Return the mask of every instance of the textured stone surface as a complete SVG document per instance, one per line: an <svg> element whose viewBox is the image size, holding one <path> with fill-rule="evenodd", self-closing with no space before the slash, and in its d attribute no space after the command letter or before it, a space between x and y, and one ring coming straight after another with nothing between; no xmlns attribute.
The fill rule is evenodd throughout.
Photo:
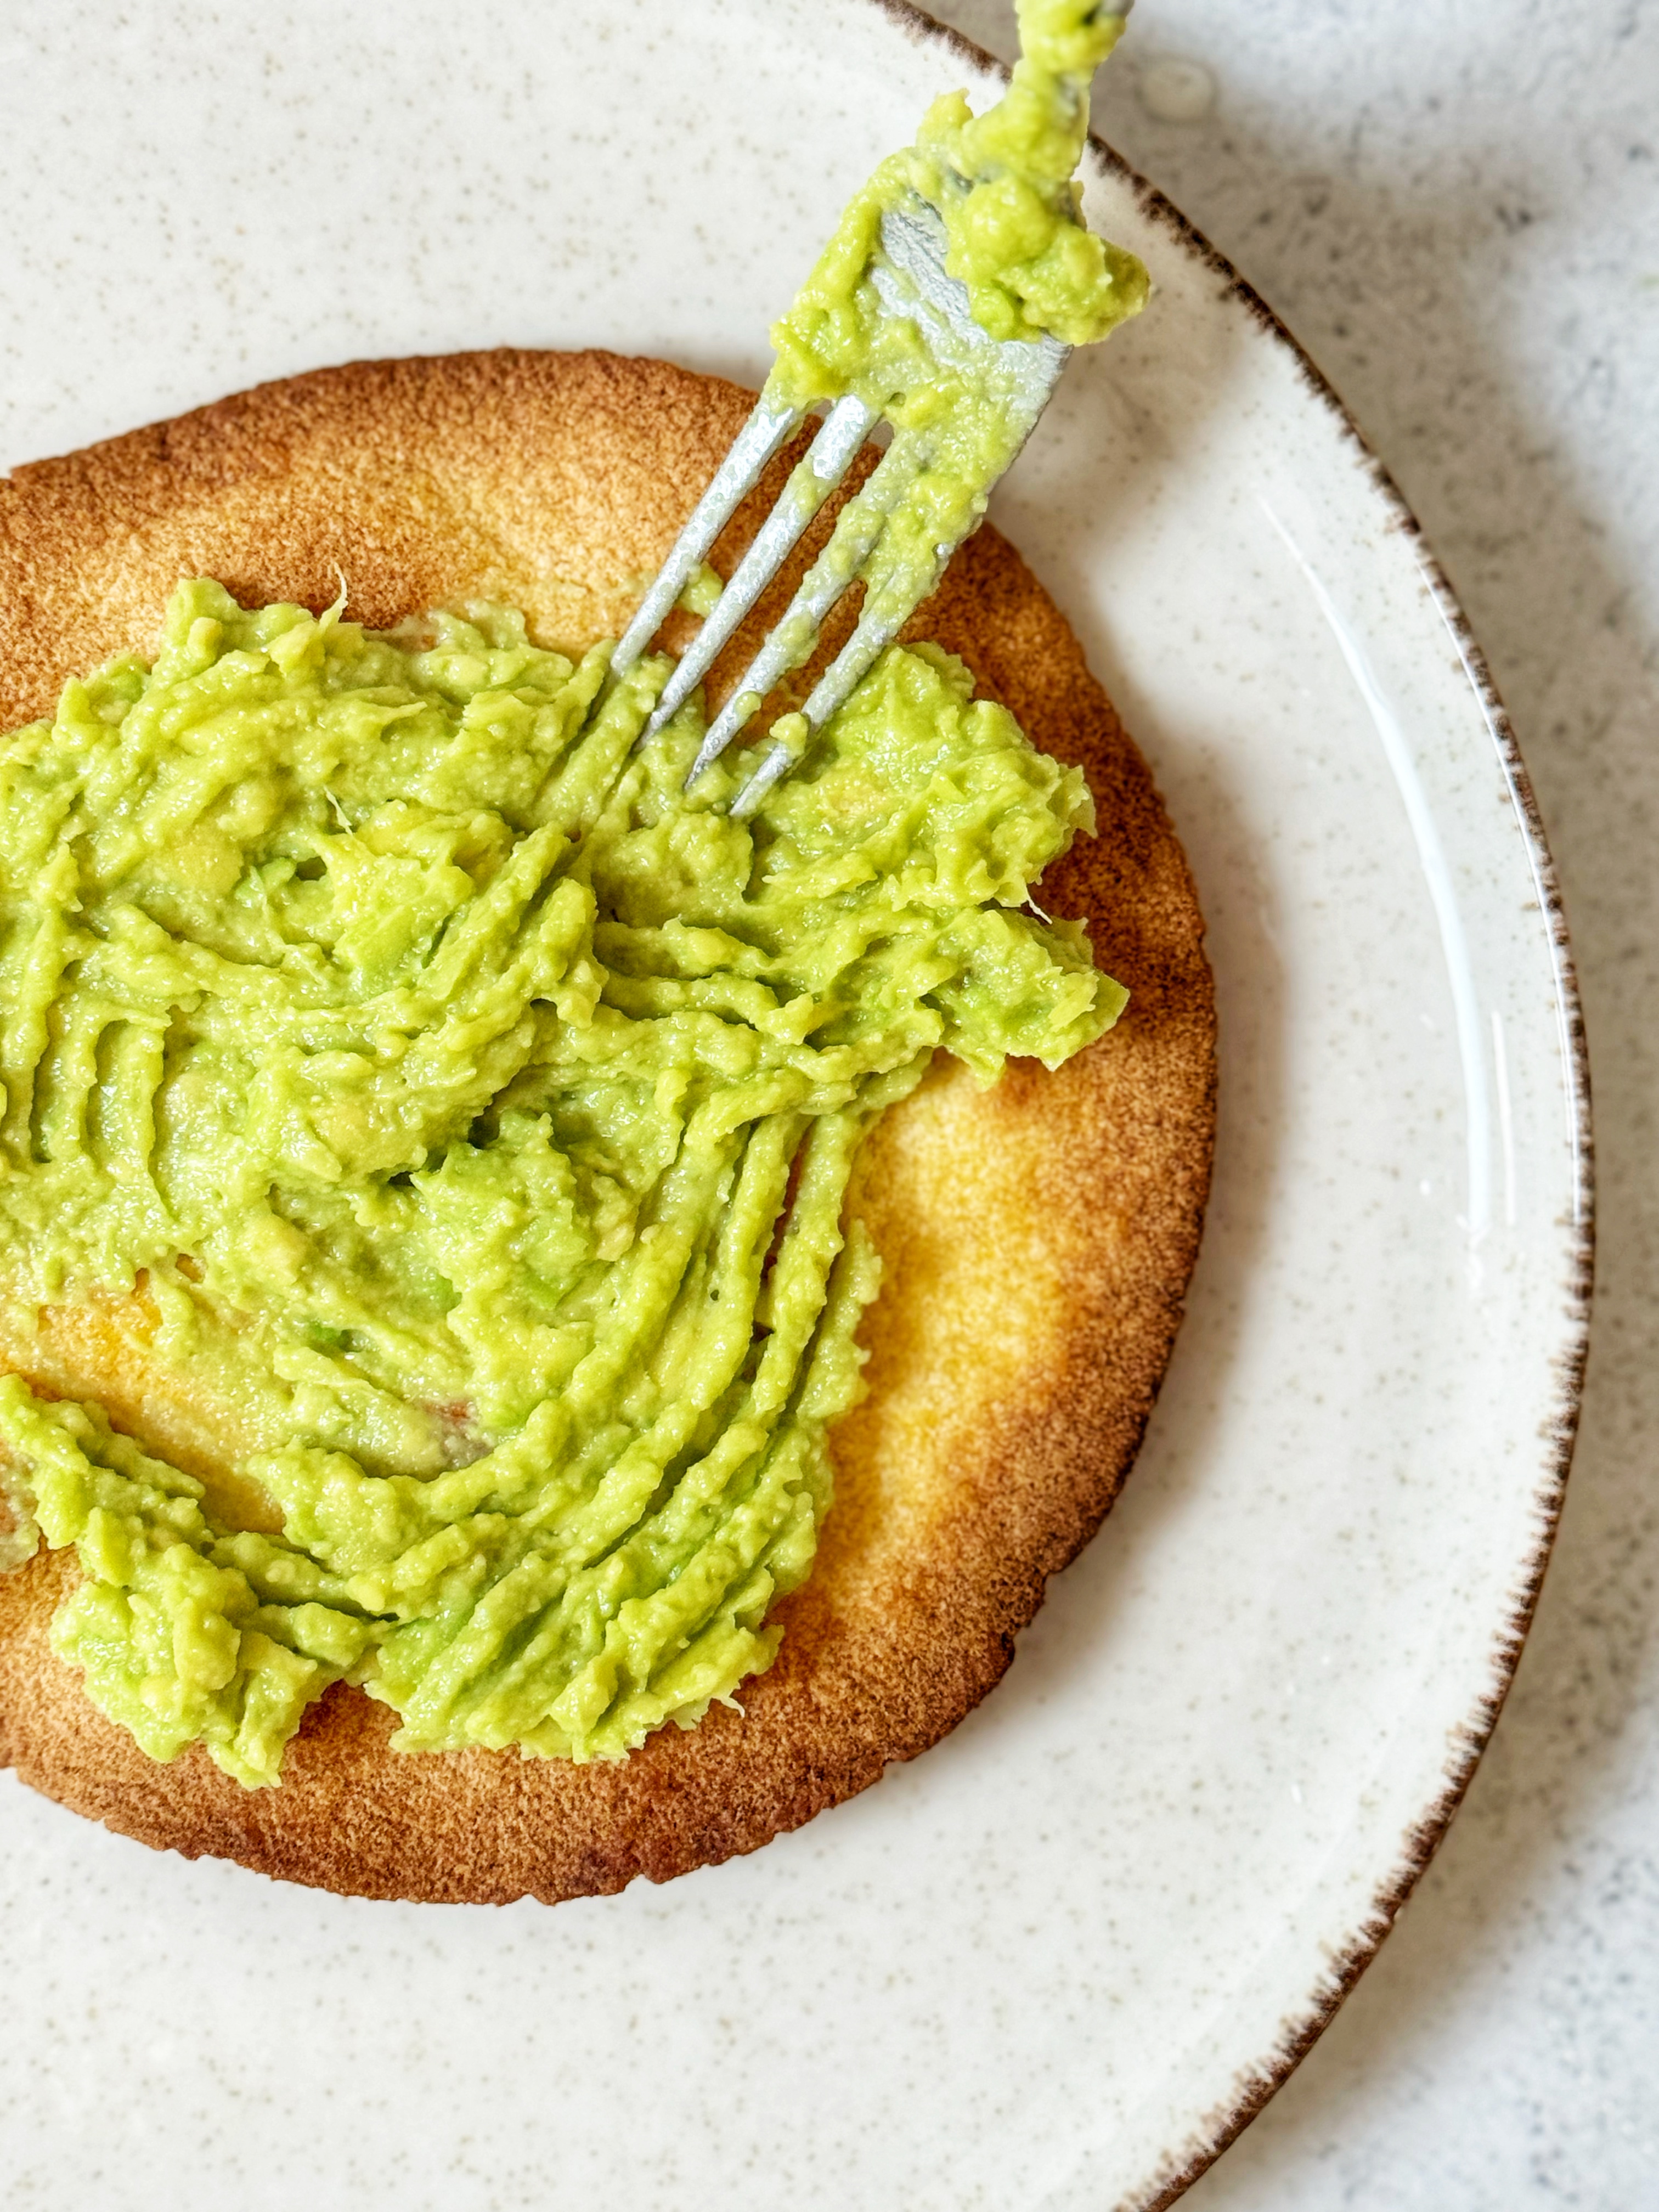
<svg viewBox="0 0 1659 2212"><path fill-rule="evenodd" d="M723 2204L733 2192L873 2209L1030 2203L1081 2124L1113 2124L1111 2090L1079 2068L1164 2069L1203 2023L1188 1938L1272 1908L1291 1849L1316 1872L1343 1801L1302 1784L1332 1743L1293 1712L1351 1722L1354 1699L1283 1658L1270 1579L1221 1623L1245 1656L1174 1716L1158 1689L1209 1650L1211 1613L1178 1603L1241 1486L1209 1409L1267 1368L1220 1292L1285 1224L1250 1176L1299 1099L1250 1036L1279 1036L1273 932L1336 866L1316 842L1279 876L1256 872L1291 749L1256 744L1243 706L1187 724L1142 676L1136 692L1234 977L1227 1097L1234 1179L1206 1243L1209 1303L1182 1340L1187 1366L1110 1534L1054 1594L1007 1689L924 1763L755 1859L601 1906L452 1914L326 1899L146 1855L7 1785L1 2169L7 2203L486 2206ZM1322 360L1425 514L1514 704L1563 857L1598 1048L1607 1221L1602 1331L1577 1486L1536 1644L1472 1807L1396 1938L1306 2072L1191 2200L1215 2209L1653 2203L1644 2020L1653 1947L1648 1646L1646 1252L1656 1238L1641 1141L1654 994L1644 921L1652 714L1651 422L1636 418L1659 316L1650 162L1626 159L1655 109L1651 15L1468 0L1389 18L1339 0L1144 0L1102 120L1244 267ZM83 0L59 12L0 9L0 79L15 93L0 336L0 460L60 450L255 380L365 352L595 340L752 372L766 316L785 294L758 211L807 235L836 165L896 144L921 103L826 43L787 195L738 194L729 148L765 135L709 64L752 18L799 21L786 0L681 0L671 44L630 46L627 0L556 9L496 0L465 18L408 0L332 14L309 0L234 0L204 17L165 0ZM1078 541L1045 538L1046 461L1091 396L1157 400L1152 317L1105 373L1078 362L1021 493L1020 538L1073 578ZM599 27L628 52L628 165L616 163L617 113L569 58ZM696 252L648 149L689 108L702 136L673 185L705 210ZM1018 1757L1042 1819L986 1837L987 1776ZM1256 1565L1319 1500L1264 1483ZM1164 74L1142 106L1133 47L1207 72L1208 105ZM1170 382L1168 490L1194 449L1177 365ZM1340 1426L1297 1390L1298 1468ZM1126 645L1079 591L1102 670L1127 675ZM793 115L764 51L728 82ZM1317 993L1296 1002L1304 1042L1342 1042ZM1261 1747L1242 1823L1212 1796ZM1111 1887L1106 1913L1070 1844L1081 1826ZM1376 1307L1337 1310L1328 1336L1369 1342ZM1249 680L1295 708L1280 661L1257 652ZM1110 1722L1119 1764L1073 1757ZM605 248L630 255L629 289L606 290ZM1246 572L1242 598L1298 611ZM1006 41L1003 0L969 27ZM1314 979L1352 990L1334 951ZM1353 744L1337 763L1374 793ZM1353 1668L1381 1702L1393 1677Z"/></svg>
<svg viewBox="0 0 1659 2212"><path fill-rule="evenodd" d="M1291 2085L1189 2197L1195 2212L1308 2212L1339 2205L1486 2212L1548 2205L1635 2209L1659 2203L1659 1498L1653 1481L1659 1432L1659 1178L1653 1152L1659 1030L1659 10L1647 0L1446 0L1408 15L1337 0L1140 0L1129 39L1102 83L1096 124L1251 280L1328 374L1416 510L1461 595L1516 722L1563 878L1589 1029L1601 1187L1598 1297L1588 1399L1563 1528L1534 1632L1497 1738L1444 1849L1364 1983ZM1190 123L1160 120L1158 62L1198 62L1217 88L1210 112ZM942 0L933 11L994 52L1010 51L1002 0Z"/></svg>

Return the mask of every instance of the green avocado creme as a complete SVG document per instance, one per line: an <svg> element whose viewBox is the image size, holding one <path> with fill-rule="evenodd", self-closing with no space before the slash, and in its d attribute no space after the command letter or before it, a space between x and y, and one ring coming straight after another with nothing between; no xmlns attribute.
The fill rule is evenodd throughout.
<svg viewBox="0 0 1659 2212"><path fill-rule="evenodd" d="M56 714L0 740L0 1273L14 1316L139 1290L157 1317L149 1356L261 1440L213 1490L113 1429L99 1406L40 1399L15 1374L0 1380L0 1448L14 1515L10 1554L73 1546L81 1571L52 1632L94 1702L161 1760L196 1741L246 1785L272 1784L307 1705L343 1677L397 1710L401 1750L489 1746L582 1760L619 1757L670 1718L687 1727L775 1655L774 1604L808 1574L831 1488L824 1431L860 1390L855 1330L879 1262L842 1206L860 1136L944 1048L989 1083L1011 1054L1057 1066L1110 1025L1126 994L1093 969L1081 927L1033 919L1027 889L1092 816L1080 771L1056 765L938 647L891 648L752 822L726 811L754 756L681 789L703 726L694 700L647 748L634 746L671 664L658 655L605 688L608 647L573 660L532 644L512 610L479 605L384 635L289 605L244 612L216 583L178 589L154 666L125 659L65 687Z"/></svg>
<svg viewBox="0 0 1659 2212"><path fill-rule="evenodd" d="M1149 279L1139 259L1086 228L1074 174L1087 134L1091 79L1123 32L1125 14L1080 0L1017 0L1023 50L1005 97L976 118L960 91L935 100L913 146L887 158L855 196L792 307L769 333L777 356L763 398L781 412L851 399L891 427L888 459L849 503L821 561L824 584L862 580L864 618L888 637L933 589L946 559L984 516L991 490L1015 458L1034 420L1020 388L1039 367L927 337L928 315L915 316L882 290L895 276L882 230L890 213L933 233L947 272L964 287L968 313L989 337L1017 349L1042 343L1048 379L1057 372L1051 340L1069 346L1101 339L1146 304ZM772 727L779 768L805 752L811 733L805 714L785 714ZM808 457L797 466L788 492L810 515L828 491ZM811 641L811 617L801 613L801 645Z"/></svg>
<svg viewBox="0 0 1659 2212"><path fill-rule="evenodd" d="M883 213L913 193L931 204L944 220L947 272L964 283L975 319L997 340L1054 337L1069 345L1098 341L1144 307L1148 293L1147 272L1136 257L1087 230L1074 176L1087 135L1091 80L1124 32L1127 9L1109 10L1093 0L1015 0L1022 47L1006 94L979 118L959 91L939 97L927 112L914 145L886 159L853 199L797 300L770 332L778 359L771 388L799 406L855 392L912 421L956 392L934 392L927 363L889 349L888 325L869 274Z"/></svg>

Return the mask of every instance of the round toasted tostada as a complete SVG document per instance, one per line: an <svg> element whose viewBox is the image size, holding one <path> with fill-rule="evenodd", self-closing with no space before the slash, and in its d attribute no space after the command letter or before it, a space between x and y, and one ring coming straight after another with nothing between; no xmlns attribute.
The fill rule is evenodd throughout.
<svg viewBox="0 0 1659 2212"><path fill-rule="evenodd" d="M1056 1073L1020 1060L988 1091L946 1060L866 1140L849 1197L885 1262L882 1291L862 1323L869 1395L832 1432L836 1490L810 1579L778 1609L786 1631L775 1662L691 1729L660 1729L623 1761L580 1765L507 1752L393 1753L394 1713L341 1683L309 1710L276 1788L246 1790L195 1745L164 1765L94 1707L47 1637L73 1557L46 1551L0 1580L0 1759L43 1793L149 1845L228 1857L273 1875L369 1897L482 1902L610 1892L755 1849L937 1742L995 1685L1046 1586L1098 1528L1133 1461L1169 1358L1199 1239L1214 1135L1214 1002L1191 876L1152 780L1055 605L1000 535L982 527L907 631L957 653L1040 747L1085 769L1099 822L1043 879L1045 908L1087 920L1097 957L1132 994L1117 1026ZM500 351L355 365L276 383L65 458L27 465L0 486L0 730L51 711L63 681L118 653L153 652L161 607L180 577L216 576L245 605L290 599L322 610L346 586L349 617L378 629L441 605L486 598L522 607L537 637L568 648L617 634L752 401L738 386L655 362L603 355ZM146 1352L153 1322L142 1290L26 1314L0 1299L0 1362L46 1395L100 1401L118 1428L222 1486L240 1455L237 1407ZM720 696L829 526L826 516L717 665L709 690ZM779 488L786 454L715 549L724 574Z"/></svg>

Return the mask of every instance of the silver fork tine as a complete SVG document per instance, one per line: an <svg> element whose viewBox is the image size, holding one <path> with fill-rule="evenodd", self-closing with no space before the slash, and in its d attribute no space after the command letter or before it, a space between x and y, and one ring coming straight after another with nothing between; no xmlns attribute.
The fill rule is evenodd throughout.
<svg viewBox="0 0 1659 2212"><path fill-rule="evenodd" d="M889 210L883 217L882 239L889 265L873 264L872 276L885 306L913 316L935 352L969 374L996 380L1008 438L1004 465L1013 458L1039 417L1071 349L1055 339L1002 343L992 339L973 322L965 290L943 267L937 216L921 205ZM916 586L907 605L895 606L887 592L872 591L854 632L800 710L811 737L817 733L902 629L910 612L933 590L955 547L954 541L935 546L927 577L908 580ZM796 765L798 754L781 741L773 746L729 809L738 819L752 816L768 793ZM915 288L908 296L892 275L894 269Z"/></svg>
<svg viewBox="0 0 1659 2212"><path fill-rule="evenodd" d="M878 416L878 410L850 394L834 404L806 455L796 467L772 512L748 550L687 653L676 668L638 742L647 742L671 718L707 672L715 657L780 568L826 499L842 480Z"/></svg>
<svg viewBox="0 0 1659 2212"><path fill-rule="evenodd" d="M914 608L894 609L890 605L866 609L849 639L821 678L800 711L811 735L817 734L901 629ZM797 763L797 756L787 744L776 744L735 799L729 811L735 819L752 815L768 793ZM931 581L919 596L918 604L933 590L953 548L948 545L939 550Z"/></svg>
<svg viewBox="0 0 1659 2212"><path fill-rule="evenodd" d="M1049 398L1071 349L1053 337L1000 341L975 323L967 288L946 270L945 223L938 210L914 194L884 210L868 274L884 317L908 325L924 356L978 398L988 436L967 502L947 495L931 526L944 537L913 569L902 539L884 544L929 464L932 432L900 429L862 492L848 501L827 544L707 733L685 781L688 788L736 737L781 676L810 657L825 617L852 582L862 577L867 590L859 623L799 712L811 737L829 720L936 585L954 549L984 512L986 494L1019 451ZM848 395L836 402L685 657L672 674L638 741L643 745L678 711L790 553L884 410ZM763 397L612 658L618 672L639 657L740 498L800 415L769 410ZM799 752L779 739L732 803L733 816L752 816L767 793L795 765ZM935 503L922 500L907 520L914 527Z"/></svg>
<svg viewBox="0 0 1659 2212"><path fill-rule="evenodd" d="M825 548L802 583L786 613L773 628L708 732L684 782L688 789L727 748L781 678L811 657L827 615L860 575L863 563L878 542L893 511L913 484L929 453L927 443L914 435L900 432L861 492L847 504Z"/></svg>
<svg viewBox="0 0 1659 2212"><path fill-rule="evenodd" d="M612 655L610 670L617 676L624 672L642 655L700 563L741 501L757 483L769 460L802 418L802 410L768 404L763 396L745 422L688 520Z"/></svg>
<svg viewBox="0 0 1659 2212"><path fill-rule="evenodd" d="M786 744L780 742L775 745L733 802L729 811L732 818L742 820L752 816L769 793L795 764L795 756Z"/></svg>

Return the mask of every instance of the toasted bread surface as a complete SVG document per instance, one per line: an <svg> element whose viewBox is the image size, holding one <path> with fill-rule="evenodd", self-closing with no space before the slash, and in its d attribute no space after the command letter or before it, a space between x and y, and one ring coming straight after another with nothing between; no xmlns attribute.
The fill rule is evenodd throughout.
<svg viewBox="0 0 1659 2212"><path fill-rule="evenodd" d="M1006 541L987 526L964 546L909 630L957 652L1042 747L1086 769L1100 823L1042 882L1045 908L1088 918L1098 958L1133 994L1118 1027L1056 1074L1019 1062L988 1092L945 1062L867 1140L851 1194L885 1260L884 1289L863 1325L870 1395L833 1432L837 1489L811 1578L780 1608L787 1632L775 1664L691 1731L665 1728L621 1764L580 1765L487 1752L404 1756L388 1749L396 1716L343 1686L310 1711L275 1790L245 1791L196 1747L162 1766L92 1706L47 1636L72 1560L45 1553L0 1581L0 1761L59 1802L152 1845L233 1858L270 1875L363 1896L482 1902L609 1892L745 1852L866 1786L945 1734L997 1682L1046 1586L1100 1525L1133 1460L1168 1359L1200 1234L1214 1132L1214 1003L1192 879L1158 793L1058 610ZM507 351L349 366L273 384L62 459L32 465L0 486L0 728L49 712L63 680L118 653L152 651L163 604L181 575L213 574L247 605L292 599L321 609L346 585L350 617L381 627L434 605L487 597L521 605L542 641L577 647L619 630L752 400L739 387L647 359ZM153 1320L142 1295L58 1309L27 1325L0 1302L0 1361L53 1394L100 1398L119 1425L208 1480L225 1481L237 1451L237 1415L150 1355ZM762 604L714 672L717 696L790 586L787 577ZM781 461L715 550L724 574L777 489Z"/></svg>

